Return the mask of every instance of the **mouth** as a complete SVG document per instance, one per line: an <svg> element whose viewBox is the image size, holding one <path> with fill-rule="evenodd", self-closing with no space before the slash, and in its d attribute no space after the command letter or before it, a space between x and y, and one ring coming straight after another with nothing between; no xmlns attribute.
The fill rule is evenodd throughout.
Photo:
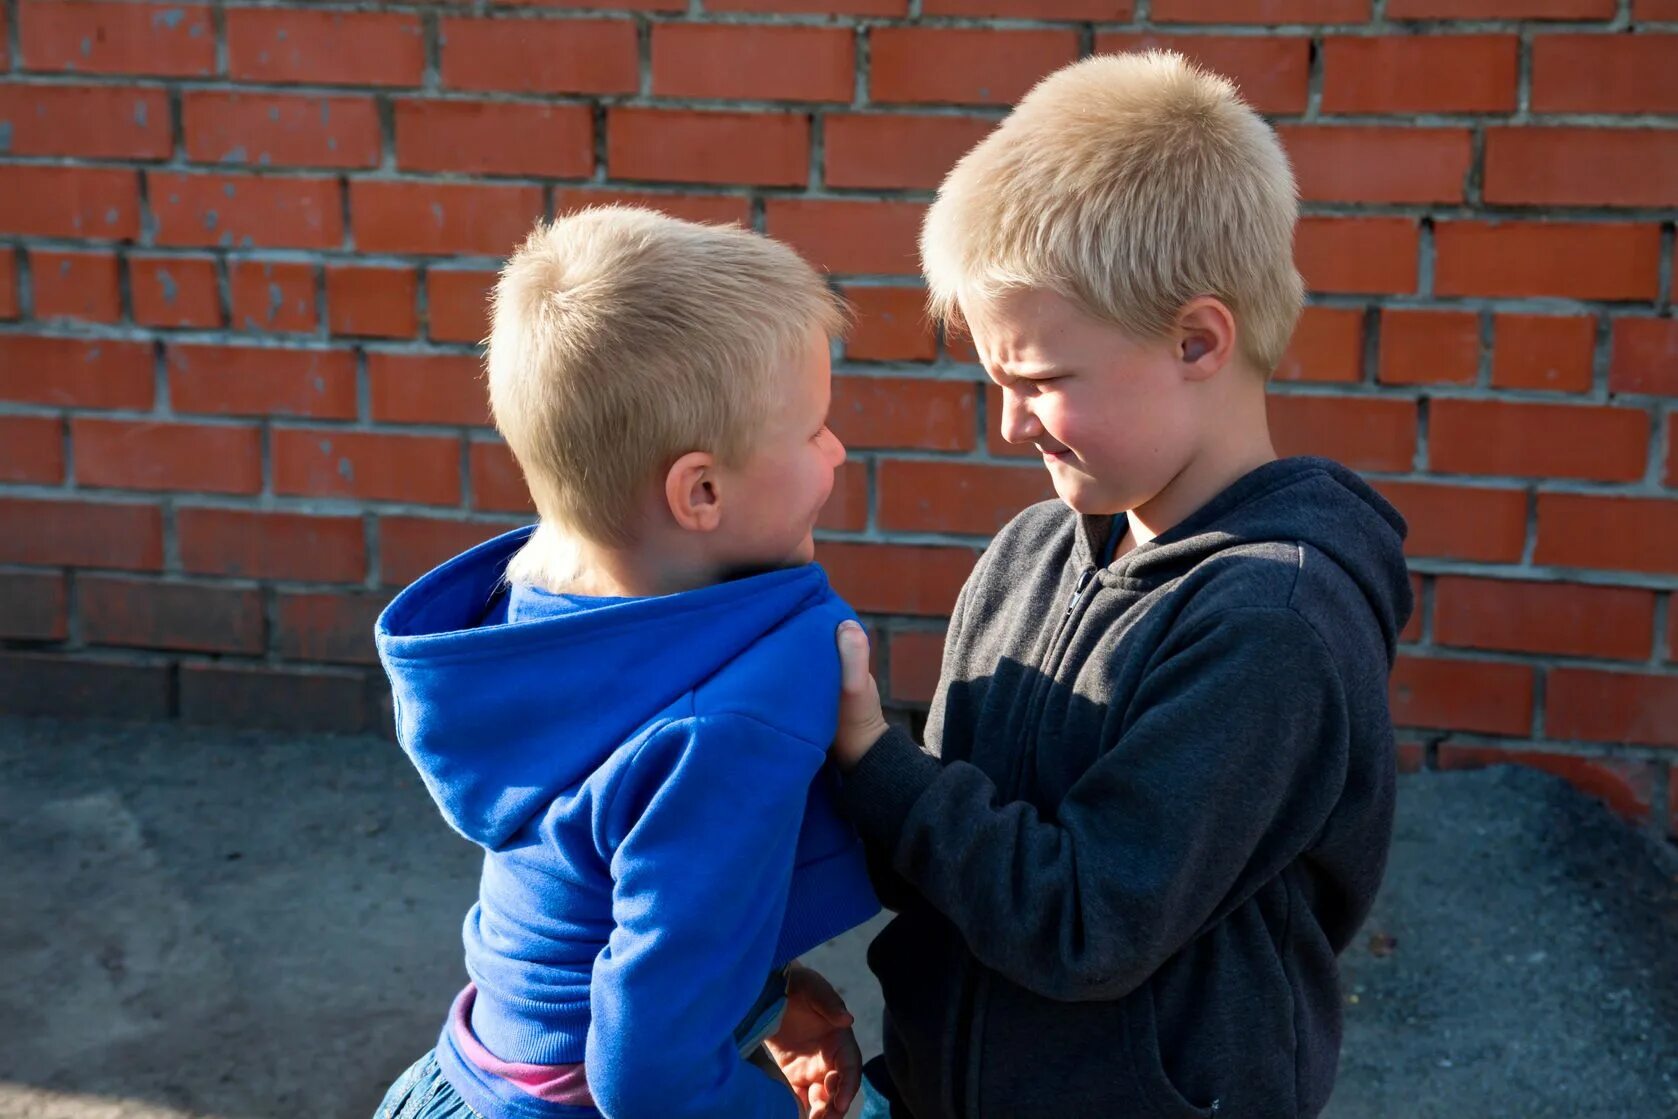
<svg viewBox="0 0 1678 1119"><path fill-rule="evenodd" d="M1034 444L1046 461L1070 461L1076 457L1068 447L1046 447L1040 444Z"/></svg>

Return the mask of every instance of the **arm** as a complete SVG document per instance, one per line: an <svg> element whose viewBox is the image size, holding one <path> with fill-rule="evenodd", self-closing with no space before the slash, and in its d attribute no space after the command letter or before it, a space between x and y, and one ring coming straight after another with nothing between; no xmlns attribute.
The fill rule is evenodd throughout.
<svg viewBox="0 0 1678 1119"><path fill-rule="evenodd" d="M842 769L851 762L849 802L867 804L857 826L892 851L897 871L960 929L978 960L1045 997L1070 1000L1118 998L1133 989L1207 925L1233 908L1315 842L1345 779L1349 738L1346 704L1335 667L1321 639L1296 612L1279 608L1227 610L1170 642L1142 680L1119 740L1074 784L1050 821L1025 802L999 803L998 792L984 772L964 762L940 766L897 731L839 754Z"/></svg>
<svg viewBox="0 0 1678 1119"><path fill-rule="evenodd" d="M741 1059L731 1033L763 987L783 917L806 792L823 752L747 717L721 716L674 723L645 742L631 765L636 776L614 794L614 811L621 810L633 821L612 856L614 929L594 968L586 1059L589 1086L602 1111L616 1119L725 1115L742 1119L791 1119L802 1110L790 1090Z"/></svg>

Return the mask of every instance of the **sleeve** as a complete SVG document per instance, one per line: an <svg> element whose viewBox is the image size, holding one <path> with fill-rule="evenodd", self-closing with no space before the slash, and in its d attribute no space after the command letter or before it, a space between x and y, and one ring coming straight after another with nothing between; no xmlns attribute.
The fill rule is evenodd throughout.
<svg viewBox="0 0 1678 1119"><path fill-rule="evenodd" d="M634 776L614 793L614 807L633 816L611 859L614 928L594 967L586 1058L587 1081L599 1107L611 1119L731 1116L741 1119L792 1119L799 1111L791 1092L740 1057L732 1033L763 988L783 918L807 788L825 756L823 750L744 716L727 715L680 721L650 737L631 763Z"/></svg>
<svg viewBox="0 0 1678 1119"><path fill-rule="evenodd" d="M1345 781L1349 740L1347 706L1337 671L1321 638L1297 612L1282 608L1242 608L1223 612L1167 645L1140 684L1118 741L1076 782L1050 820L1026 802L999 803L998 790L981 770L962 761L941 766L900 733L886 736L851 773L859 830L890 851L897 872L958 927L978 960L1043 997L1069 1001L1119 998L1134 989L1196 934L1231 910L1311 845L1324 826Z"/></svg>

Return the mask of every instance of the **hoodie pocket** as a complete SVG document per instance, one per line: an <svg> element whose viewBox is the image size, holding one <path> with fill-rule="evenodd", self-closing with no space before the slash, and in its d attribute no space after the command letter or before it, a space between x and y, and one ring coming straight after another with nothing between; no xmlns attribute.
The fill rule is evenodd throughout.
<svg viewBox="0 0 1678 1119"><path fill-rule="evenodd" d="M1186 1098L1170 1080L1164 1069L1159 1042L1152 985L1144 984L1124 999L1124 1019L1127 1049L1135 1077L1155 1119L1215 1119L1219 1111L1218 1101L1212 1100L1205 1106L1198 1106Z"/></svg>

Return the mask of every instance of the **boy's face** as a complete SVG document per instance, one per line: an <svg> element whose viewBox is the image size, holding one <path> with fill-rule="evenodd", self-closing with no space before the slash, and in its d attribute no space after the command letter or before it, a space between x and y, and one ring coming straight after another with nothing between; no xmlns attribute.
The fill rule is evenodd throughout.
<svg viewBox="0 0 1678 1119"><path fill-rule="evenodd" d="M962 300L961 309L987 374L1004 390L1000 432L1009 443L1034 446L1042 455L1058 495L1079 514L1114 514L1138 508L1162 491L1192 459L1200 436L1179 353L1171 339L1140 343L1119 329L1084 314L1074 303L1049 291L1030 288L979 301Z"/></svg>
<svg viewBox="0 0 1678 1119"><path fill-rule="evenodd" d="M826 426L831 396L831 376L828 340L824 333L814 330L803 354L783 370L782 389L748 461L728 472L720 541L729 564L747 568L796 566L814 559L813 527L832 489L835 470L845 461L845 448Z"/></svg>

